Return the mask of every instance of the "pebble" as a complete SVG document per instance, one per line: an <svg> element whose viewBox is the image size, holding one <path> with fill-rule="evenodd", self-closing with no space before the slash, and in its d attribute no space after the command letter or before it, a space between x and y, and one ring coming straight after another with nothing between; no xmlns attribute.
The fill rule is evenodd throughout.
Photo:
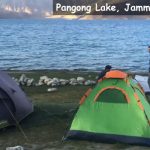
<svg viewBox="0 0 150 150"><path fill-rule="evenodd" d="M59 90L56 88L48 88L47 91L50 92L54 92Z"/></svg>
<svg viewBox="0 0 150 150"><path fill-rule="evenodd" d="M7 147L6 150L23 150L25 149L21 146L17 146L13 147Z"/></svg>

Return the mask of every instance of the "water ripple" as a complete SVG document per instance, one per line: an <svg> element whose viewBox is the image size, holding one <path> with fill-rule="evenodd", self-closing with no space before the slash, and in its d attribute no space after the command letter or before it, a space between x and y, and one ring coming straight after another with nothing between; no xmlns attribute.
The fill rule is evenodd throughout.
<svg viewBox="0 0 150 150"><path fill-rule="evenodd" d="M148 69L149 53L148 55L147 47L149 44L149 38L150 32L149 28L150 24L150 21L142 20L109 20L82 21L76 20L72 21L62 20L0 20L0 68L3 69L80 69L78 68L98 70L103 68L107 64L111 64L115 68L119 68L132 71L147 71Z"/></svg>

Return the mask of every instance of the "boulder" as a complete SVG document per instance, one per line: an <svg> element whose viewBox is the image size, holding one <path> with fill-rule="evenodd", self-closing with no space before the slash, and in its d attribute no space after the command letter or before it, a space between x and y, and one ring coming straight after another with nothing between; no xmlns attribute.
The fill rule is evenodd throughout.
<svg viewBox="0 0 150 150"><path fill-rule="evenodd" d="M51 81L53 80L50 78L46 78L43 82L46 84Z"/></svg>
<svg viewBox="0 0 150 150"><path fill-rule="evenodd" d="M66 86L65 85L69 84L69 80L61 79L60 80L60 85Z"/></svg>
<svg viewBox="0 0 150 150"><path fill-rule="evenodd" d="M53 82L53 80L51 80L47 82L47 86L51 86Z"/></svg>
<svg viewBox="0 0 150 150"><path fill-rule="evenodd" d="M53 78L52 81L53 81L51 85L53 87L61 85L60 84L60 80L57 78Z"/></svg>
<svg viewBox="0 0 150 150"><path fill-rule="evenodd" d="M22 81L23 83L26 78L26 75L24 74L22 74L19 79L20 84Z"/></svg>
<svg viewBox="0 0 150 150"><path fill-rule="evenodd" d="M78 85L78 83L76 79L75 78L71 78L69 84L72 85Z"/></svg>
<svg viewBox="0 0 150 150"><path fill-rule="evenodd" d="M46 76L41 76L40 79L40 81L44 81L43 82L47 79L49 78Z"/></svg>
<svg viewBox="0 0 150 150"><path fill-rule="evenodd" d="M45 84L41 81L39 81L37 85L38 86L44 85Z"/></svg>
<svg viewBox="0 0 150 150"><path fill-rule="evenodd" d="M28 80L27 81L26 85L28 86L32 86L34 82L34 79L32 78Z"/></svg>
<svg viewBox="0 0 150 150"><path fill-rule="evenodd" d="M26 76L25 74L22 74L19 79L19 81L18 81L20 85L25 85L27 83L25 82L27 77Z"/></svg>
<svg viewBox="0 0 150 150"><path fill-rule="evenodd" d="M77 77L77 82L81 83L85 82L85 78L83 77Z"/></svg>
<svg viewBox="0 0 150 150"><path fill-rule="evenodd" d="M53 80L52 78L53 82L55 82L59 83L61 81L57 78L53 78Z"/></svg>

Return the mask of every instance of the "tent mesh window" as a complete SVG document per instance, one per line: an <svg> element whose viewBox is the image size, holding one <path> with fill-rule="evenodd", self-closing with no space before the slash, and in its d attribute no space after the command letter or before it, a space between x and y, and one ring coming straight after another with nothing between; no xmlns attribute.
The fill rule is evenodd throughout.
<svg viewBox="0 0 150 150"><path fill-rule="evenodd" d="M106 90L100 94L97 100L97 102L101 102L112 103L127 103L127 100L124 94L120 91L116 89L108 89Z"/></svg>

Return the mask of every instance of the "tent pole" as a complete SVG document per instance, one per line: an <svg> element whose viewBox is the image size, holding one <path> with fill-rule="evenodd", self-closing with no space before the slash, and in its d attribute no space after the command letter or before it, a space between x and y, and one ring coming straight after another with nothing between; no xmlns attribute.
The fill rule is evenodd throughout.
<svg viewBox="0 0 150 150"><path fill-rule="evenodd" d="M1 99L3 102L8 111L15 122L16 126L22 134L24 138L28 141L28 137L26 135L21 126L11 111L8 106L3 99Z"/></svg>

